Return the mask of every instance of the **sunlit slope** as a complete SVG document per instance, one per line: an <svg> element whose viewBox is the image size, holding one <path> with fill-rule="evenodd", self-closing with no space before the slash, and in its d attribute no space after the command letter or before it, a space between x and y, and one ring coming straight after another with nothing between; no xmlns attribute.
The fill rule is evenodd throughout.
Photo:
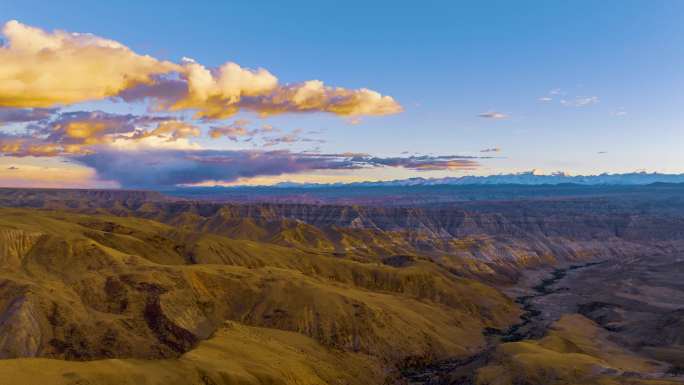
<svg viewBox="0 0 684 385"><path fill-rule="evenodd" d="M636 384L682 384L680 382L657 380L648 380L649 376L662 377L667 369L662 363L646 359L620 347L609 339L606 332L593 322L576 314L565 316L555 323L547 335L542 340L532 340L502 344L498 347L493 359L488 366L479 369L477 375L477 385L507 385L520 384L539 385L572 384L599 385Z"/></svg>
<svg viewBox="0 0 684 385"><path fill-rule="evenodd" d="M210 339L199 344L196 348L176 359L152 360L130 359L111 359L83 362L36 358L0 360L0 383L30 385L64 385L87 384L110 385L191 385L304 384L318 385L331 384L367 384L385 376L378 369L379 365L366 355L327 349L312 339L297 333L246 326L229 321Z"/></svg>
<svg viewBox="0 0 684 385"><path fill-rule="evenodd" d="M504 328L516 320L519 311L510 300L491 287L453 274L434 262L416 257L407 263L361 262L339 257L326 250L306 250L189 231L150 220L128 217L113 217L27 209L0 209L0 310L0 356L4 358L23 357L50 357L74 360L110 358L173 359L193 349L216 333L227 320L269 329L290 331L315 340L315 348L329 353L332 368L349 354L359 354L369 368L390 370L407 358L432 359L450 356L466 356L482 348L484 340L480 332L484 327Z"/></svg>

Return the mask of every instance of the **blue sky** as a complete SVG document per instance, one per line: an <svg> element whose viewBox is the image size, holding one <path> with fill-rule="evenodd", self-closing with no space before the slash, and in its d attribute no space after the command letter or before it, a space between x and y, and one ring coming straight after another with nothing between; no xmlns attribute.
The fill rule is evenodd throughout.
<svg viewBox="0 0 684 385"><path fill-rule="evenodd" d="M428 172L402 169L362 171L371 178L503 173L537 169L575 173L646 171L684 172L683 122L684 3L677 1L435 1L413 2L381 1L181 1L70 1L58 2L4 0L0 6L1 22L13 20L48 31L88 32L124 44L136 52L175 62L186 56L212 68L231 60L246 68L265 68L283 83L319 79L330 85L354 89L365 87L393 97L405 110L398 114L352 118L322 113L285 114L263 119L247 111L225 120L248 119L254 127L266 123L286 131L323 131L310 136L326 143L299 142L285 148L295 152L317 148L322 152L361 152L384 157L406 156L405 152L429 155L454 154L480 156L483 148L500 148L493 159L482 159L477 169ZM96 101L63 107L71 110L90 108L118 112L144 113L146 105ZM252 144L199 138L197 142L208 148L253 149ZM506 116L500 119L485 118L478 115L492 111ZM189 120L193 113L184 111L181 115Z"/></svg>

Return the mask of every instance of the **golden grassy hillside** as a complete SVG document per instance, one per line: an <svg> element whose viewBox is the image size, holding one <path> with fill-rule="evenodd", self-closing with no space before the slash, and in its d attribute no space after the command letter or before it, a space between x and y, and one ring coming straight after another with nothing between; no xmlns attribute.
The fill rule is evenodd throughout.
<svg viewBox="0 0 684 385"><path fill-rule="evenodd" d="M376 378L383 378L383 373L378 370L379 365L367 356L362 354L330 350L322 346L314 340L297 333L265 328L250 327L234 322L229 322L210 339L202 342L193 350L177 358L156 360L128 359L109 359L83 362L36 358L0 360L0 383L7 384L38 385L50 384L59 385L85 385L89 384L108 385L192 385L223 384L360 384L374 383Z"/></svg>
<svg viewBox="0 0 684 385"><path fill-rule="evenodd" d="M481 333L484 327L504 328L517 320L519 311L509 298L487 285L455 275L428 259L412 256L407 263L385 263L344 258L325 247L295 248L244 238L256 229L246 226L239 239L138 218L80 214L34 209L0 209L0 348L0 357L13 359L0 361L0 383L43 383L88 384L129 383L170 384L313 383L382 383L406 359L430 360L470 355L483 348L485 341ZM294 231L286 237L308 240L307 232Z"/></svg>
<svg viewBox="0 0 684 385"><path fill-rule="evenodd" d="M649 376L662 376L667 368L660 363L645 359L617 345L608 339L606 332L591 321L578 314L564 316L554 324L548 334L540 340L530 340L503 344L498 347L493 362L477 371L477 385L511 385L518 384L541 385L567 384L600 385L616 385L620 384L639 385L654 385L681 384L681 382L658 380L648 380Z"/></svg>

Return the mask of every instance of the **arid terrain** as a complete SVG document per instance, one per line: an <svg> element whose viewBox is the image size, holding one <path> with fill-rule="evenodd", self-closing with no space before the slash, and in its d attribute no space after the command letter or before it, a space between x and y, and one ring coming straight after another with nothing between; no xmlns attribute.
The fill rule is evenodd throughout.
<svg viewBox="0 0 684 385"><path fill-rule="evenodd" d="M359 196L355 202L267 199L210 201L151 192L91 190L0 190L0 383L5 384L359 384L676 384L684 380L684 187L671 184L618 189L565 187L528 189L522 195L508 190L467 191L467 198L453 199L452 191L418 195L402 204L383 205Z"/></svg>

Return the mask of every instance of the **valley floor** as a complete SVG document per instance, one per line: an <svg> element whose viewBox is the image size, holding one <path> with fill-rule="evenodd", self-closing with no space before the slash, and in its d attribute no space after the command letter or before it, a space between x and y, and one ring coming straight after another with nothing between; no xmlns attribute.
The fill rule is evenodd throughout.
<svg viewBox="0 0 684 385"><path fill-rule="evenodd" d="M548 271L545 277L541 271L528 273L528 278L519 285L507 289L511 293L517 293L517 301L525 310L521 322L504 331L490 330L489 347L483 352L466 359L449 360L422 367L407 368L403 374L409 384L467 384L490 385L571 383L592 384L649 384L684 383L684 320L682 312L684 308L683 258L674 256L632 258L628 261L610 260L573 265Z"/></svg>

